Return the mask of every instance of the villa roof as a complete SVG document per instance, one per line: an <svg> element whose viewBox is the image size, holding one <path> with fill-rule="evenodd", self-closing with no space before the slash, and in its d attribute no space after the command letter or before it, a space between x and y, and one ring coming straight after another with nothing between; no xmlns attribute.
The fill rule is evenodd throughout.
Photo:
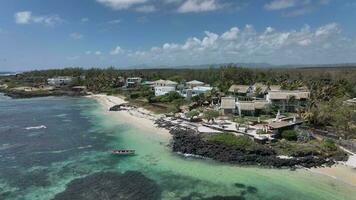
<svg viewBox="0 0 356 200"><path fill-rule="evenodd" d="M231 97L222 97L221 100L221 108L224 109L235 109L236 107L236 105L235 98Z"/></svg>
<svg viewBox="0 0 356 200"><path fill-rule="evenodd" d="M266 107L269 103L268 101L260 100L262 101L258 100L253 101L239 102L238 101L239 109L241 110L245 110L252 111L256 109L265 109Z"/></svg>
<svg viewBox="0 0 356 200"><path fill-rule="evenodd" d="M281 86L279 85L270 85L269 88L271 91L277 91L281 90Z"/></svg>
<svg viewBox="0 0 356 200"><path fill-rule="evenodd" d="M186 84L191 85L203 85L206 83L199 81L195 80L191 80L193 81L186 82Z"/></svg>
<svg viewBox="0 0 356 200"><path fill-rule="evenodd" d="M232 93L234 92L241 93L247 93L248 91L251 87L248 85L232 85L229 89L228 91Z"/></svg>
<svg viewBox="0 0 356 200"><path fill-rule="evenodd" d="M242 110L254 111L255 110L255 106L253 102L240 102L239 105L239 109Z"/></svg>
<svg viewBox="0 0 356 200"><path fill-rule="evenodd" d="M308 99L310 94L310 92L302 91L271 91L267 94L269 94L269 98L273 100L283 100L288 99L292 96L299 100L300 99Z"/></svg>
<svg viewBox="0 0 356 200"><path fill-rule="evenodd" d="M153 82L156 84L171 85L176 85L179 84L175 82L170 80L163 80L161 79Z"/></svg>
<svg viewBox="0 0 356 200"><path fill-rule="evenodd" d="M266 105L269 105L269 102L264 100L260 101L254 100L256 101L253 101L255 109L264 109L268 106Z"/></svg>

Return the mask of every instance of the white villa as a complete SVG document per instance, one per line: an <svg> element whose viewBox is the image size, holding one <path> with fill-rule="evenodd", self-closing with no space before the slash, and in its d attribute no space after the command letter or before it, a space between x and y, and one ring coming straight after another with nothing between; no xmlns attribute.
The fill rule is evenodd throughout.
<svg viewBox="0 0 356 200"><path fill-rule="evenodd" d="M59 86L60 85L66 85L72 82L73 81L73 77L67 76L57 76L59 77L55 77L47 79L48 84L51 85Z"/></svg>
<svg viewBox="0 0 356 200"><path fill-rule="evenodd" d="M167 94L167 93L176 91L176 86L177 88L178 83L175 82L170 80L165 80L159 79L161 80L153 81L153 82L152 86L154 90L155 94L155 96L161 96Z"/></svg>
<svg viewBox="0 0 356 200"><path fill-rule="evenodd" d="M172 92L176 91L176 88L172 86L156 86L158 87L154 87L155 95L156 96L162 96L170 92Z"/></svg>

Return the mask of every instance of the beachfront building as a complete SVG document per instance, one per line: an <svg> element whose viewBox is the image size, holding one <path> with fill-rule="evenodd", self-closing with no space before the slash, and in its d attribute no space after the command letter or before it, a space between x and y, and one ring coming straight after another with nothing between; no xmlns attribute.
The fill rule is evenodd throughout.
<svg viewBox="0 0 356 200"><path fill-rule="evenodd" d="M126 79L126 83L125 86L129 88L132 87L134 87L138 85L142 82L142 78L138 77L130 77Z"/></svg>
<svg viewBox="0 0 356 200"><path fill-rule="evenodd" d="M221 100L220 110L222 115L235 114L236 112L236 98L234 97L222 97Z"/></svg>
<svg viewBox="0 0 356 200"><path fill-rule="evenodd" d="M197 86L190 89L191 88L187 89L184 89L180 92L181 96L185 97L188 101L189 100L193 97L198 95L206 93L212 90L213 88L214 87L206 86Z"/></svg>
<svg viewBox="0 0 356 200"><path fill-rule="evenodd" d="M186 82L186 87L190 89L193 89L195 87L204 86L205 84L205 83L200 81L194 80L192 81Z"/></svg>
<svg viewBox="0 0 356 200"><path fill-rule="evenodd" d="M152 84L155 94L155 96L160 96L170 93L168 92L172 92L176 91L176 89L177 85L179 84L173 81L167 80L163 80L161 79L159 80L151 82L154 84Z"/></svg>
<svg viewBox="0 0 356 200"><path fill-rule="evenodd" d="M297 108L305 106L310 95L310 92L306 91L302 91L298 90L294 91L284 90L280 90L282 91L269 91L267 95L266 96L266 100L274 106L283 111L291 112L295 112Z"/></svg>
<svg viewBox="0 0 356 200"><path fill-rule="evenodd" d="M236 104L236 110L238 115L241 116L254 116L259 115L264 112L265 112L269 105L271 104L267 101L265 100L255 100L251 101L237 101Z"/></svg>
<svg viewBox="0 0 356 200"><path fill-rule="evenodd" d="M228 89L229 94L236 96L234 97L238 96L242 97L245 96L243 97L248 97L253 95L253 87L248 85L232 85L229 89L229 91Z"/></svg>
<svg viewBox="0 0 356 200"><path fill-rule="evenodd" d="M156 86L158 87L154 87L155 95L156 96L162 96L169 93L170 92L175 92L176 90L176 88L172 86Z"/></svg>
<svg viewBox="0 0 356 200"><path fill-rule="evenodd" d="M178 83L170 80L165 80L159 79L161 80L153 81L154 87L163 87L167 86L169 87L173 87L177 88L175 87L179 84Z"/></svg>
<svg viewBox="0 0 356 200"><path fill-rule="evenodd" d="M55 77L47 79L47 83L50 85L58 86L62 85L66 85L72 82L73 81L73 77L67 76L57 76L59 77Z"/></svg>

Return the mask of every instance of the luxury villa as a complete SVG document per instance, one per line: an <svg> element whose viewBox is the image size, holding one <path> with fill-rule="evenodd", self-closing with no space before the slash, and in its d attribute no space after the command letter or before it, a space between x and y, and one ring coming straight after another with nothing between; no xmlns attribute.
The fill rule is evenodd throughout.
<svg viewBox="0 0 356 200"><path fill-rule="evenodd" d="M279 86L267 86L260 84L255 84L251 86L247 85L233 85L228 89L229 96L221 98L221 104L220 109L222 114L237 114L241 116L244 115L258 115L264 112L271 107L275 107L282 111L292 112L296 111L297 108L305 106L310 95L310 92L304 89L298 90L281 90Z"/></svg>

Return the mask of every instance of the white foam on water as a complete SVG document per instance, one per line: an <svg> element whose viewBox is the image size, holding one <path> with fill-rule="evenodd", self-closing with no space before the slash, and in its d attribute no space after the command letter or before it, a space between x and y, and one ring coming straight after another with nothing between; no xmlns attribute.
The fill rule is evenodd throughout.
<svg viewBox="0 0 356 200"><path fill-rule="evenodd" d="M39 126L27 127L24 129L29 130L40 129L44 129L48 128L44 125L41 125Z"/></svg>

